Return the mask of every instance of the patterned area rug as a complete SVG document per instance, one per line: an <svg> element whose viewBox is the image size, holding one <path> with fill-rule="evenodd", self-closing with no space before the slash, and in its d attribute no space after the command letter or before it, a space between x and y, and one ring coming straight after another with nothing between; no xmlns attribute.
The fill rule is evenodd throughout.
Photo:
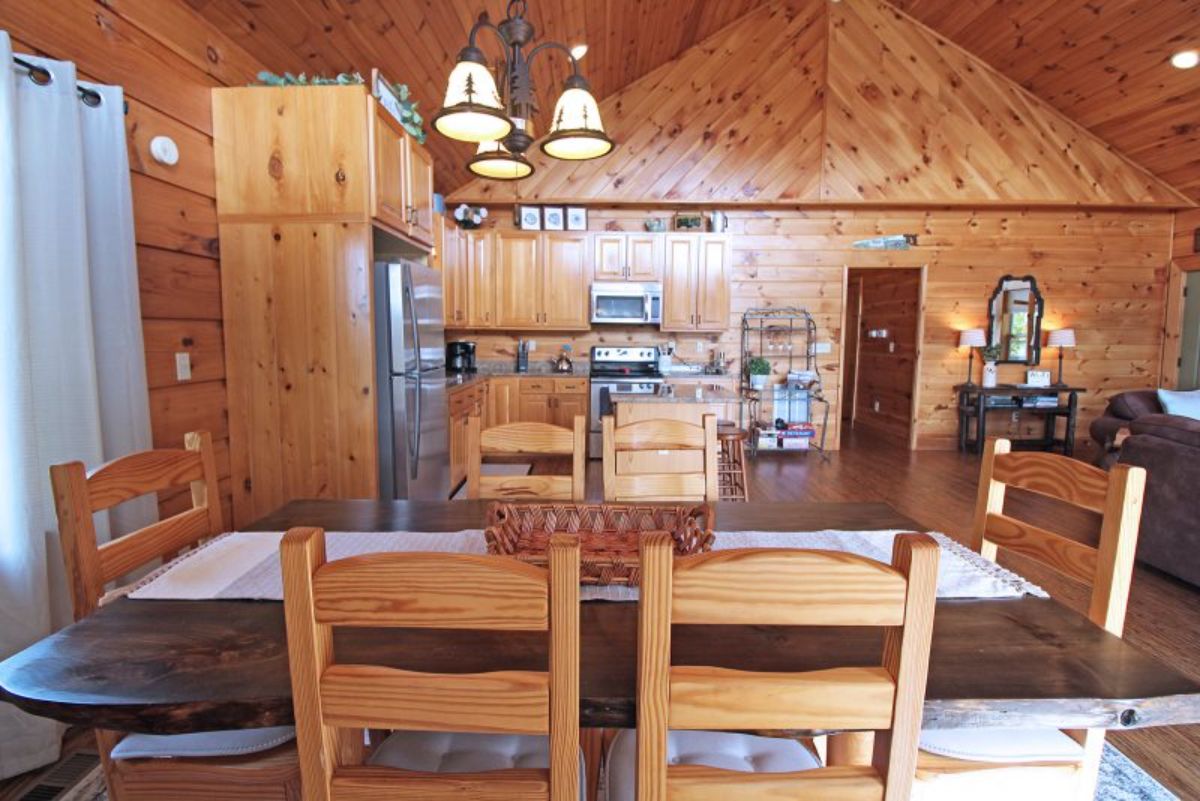
<svg viewBox="0 0 1200 801"><path fill-rule="evenodd" d="M1116 749L1106 743L1096 801L1179 801L1178 797L1166 789ZM108 801L101 768L98 767L73 789L60 797L57 801Z"/></svg>

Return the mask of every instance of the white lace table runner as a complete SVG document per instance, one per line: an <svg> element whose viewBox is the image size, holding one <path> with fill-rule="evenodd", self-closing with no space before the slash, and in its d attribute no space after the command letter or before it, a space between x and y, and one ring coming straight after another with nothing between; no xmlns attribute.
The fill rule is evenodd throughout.
<svg viewBox="0 0 1200 801"><path fill-rule="evenodd" d="M234 532L220 537L178 559L142 580L127 593L133 599L184 600L282 600L283 594L278 549L283 532ZM938 598L1012 599L1026 594L1045 596L1043 591L1016 574L986 560L944 535L932 532L942 549L939 567ZM845 531L829 530L812 532L716 532L714 550L749 547L793 547L850 552L889 563L895 531ZM427 551L483 554L487 551L481 529L449 533L389 532L326 532L328 559L333 560L376 552ZM622 586L585 586L580 593L583 600L633 601L637 599L637 590Z"/></svg>

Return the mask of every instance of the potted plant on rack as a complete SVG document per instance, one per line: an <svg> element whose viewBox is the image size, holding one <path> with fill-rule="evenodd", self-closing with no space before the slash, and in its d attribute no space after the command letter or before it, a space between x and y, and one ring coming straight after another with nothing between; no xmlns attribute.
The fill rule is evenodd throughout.
<svg viewBox="0 0 1200 801"><path fill-rule="evenodd" d="M997 384L997 362L1002 354L1001 346L993 344L984 347L979 350L983 361L982 380L982 386L985 388L994 388Z"/></svg>
<svg viewBox="0 0 1200 801"><path fill-rule="evenodd" d="M751 359L747 366L748 377L751 388L756 390L760 390L764 389L767 383L767 379L771 372L771 366L769 361L765 357L759 356Z"/></svg>

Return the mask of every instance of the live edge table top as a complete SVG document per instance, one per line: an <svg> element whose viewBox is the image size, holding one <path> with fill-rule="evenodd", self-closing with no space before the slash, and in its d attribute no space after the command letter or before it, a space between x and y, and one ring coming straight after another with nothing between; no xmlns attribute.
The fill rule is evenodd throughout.
<svg viewBox="0 0 1200 801"><path fill-rule="evenodd" d="M123 598L0 663L0 697L35 715L87 726L156 734L287 724L293 721L282 606L279 602L227 601L134 601ZM1051 600L1029 597L996 601L943 600L937 604L924 724L932 729L970 726L1131 728L1200 722L1200 685ZM849 664L878 664L881 634L877 630L751 626L677 627L673 634L673 662L774 671L810 670ZM546 669L547 651L545 634L352 629L334 634L340 661L372 663L432 672L482 672L500 669ZM581 716L586 727L631 727L635 725L637 606L632 603L588 602L581 611ZM304 524L345 531L397 530L454 531L482 526L485 502L295 501L253 525L252 530L277 531ZM717 530L923 529L880 503L728 504L716 505Z"/></svg>

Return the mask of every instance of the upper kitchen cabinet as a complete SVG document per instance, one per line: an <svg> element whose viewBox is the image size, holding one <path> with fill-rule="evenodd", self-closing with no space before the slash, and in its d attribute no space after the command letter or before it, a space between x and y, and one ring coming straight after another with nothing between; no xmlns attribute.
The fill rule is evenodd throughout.
<svg viewBox="0 0 1200 801"><path fill-rule="evenodd" d="M663 255L663 236L650 233L632 233L606 232L593 235L592 240L593 262L593 279L600 281L618 281L622 280L652 282L661 280Z"/></svg>
<svg viewBox="0 0 1200 801"><path fill-rule="evenodd" d="M427 152L380 106L363 85L223 88L213 91L214 139L222 143L215 151L216 170L222 177L217 186L217 202L223 221L250 221L319 216L330 222L373 221L425 248L434 245L432 162Z"/></svg>
<svg viewBox="0 0 1200 801"><path fill-rule="evenodd" d="M407 231L411 239L431 246L434 242L434 185L432 157L426 149L408 134L403 135L406 171L404 185L406 189L409 214Z"/></svg>
<svg viewBox="0 0 1200 801"><path fill-rule="evenodd" d="M426 150L404 130L385 108L371 100L370 104L373 110L371 129L373 140L371 150L375 157L372 186L372 208L375 218L395 231L421 244L430 246L434 244L433 180L432 159Z"/></svg>
<svg viewBox="0 0 1200 801"><path fill-rule="evenodd" d="M215 154L217 204L223 218L273 218L318 215L365 220L369 213L372 156L369 151L368 112L372 101L363 86L306 86L224 88L213 90L213 126Z"/></svg>
<svg viewBox="0 0 1200 801"><path fill-rule="evenodd" d="M663 317L661 327L663 331L723 331L727 328L730 309L730 282L732 253L730 236L725 235L703 234L675 234L665 237L665 263L663 285Z"/></svg>
<svg viewBox="0 0 1200 801"><path fill-rule="evenodd" d="M589 326L587 302L588 278L586 261L588 244L587 234L561 233L538 234L505 231L495 233L495 268L497 291L497 327L513 330L549 329L554 330L587 330Z"/></svg>

